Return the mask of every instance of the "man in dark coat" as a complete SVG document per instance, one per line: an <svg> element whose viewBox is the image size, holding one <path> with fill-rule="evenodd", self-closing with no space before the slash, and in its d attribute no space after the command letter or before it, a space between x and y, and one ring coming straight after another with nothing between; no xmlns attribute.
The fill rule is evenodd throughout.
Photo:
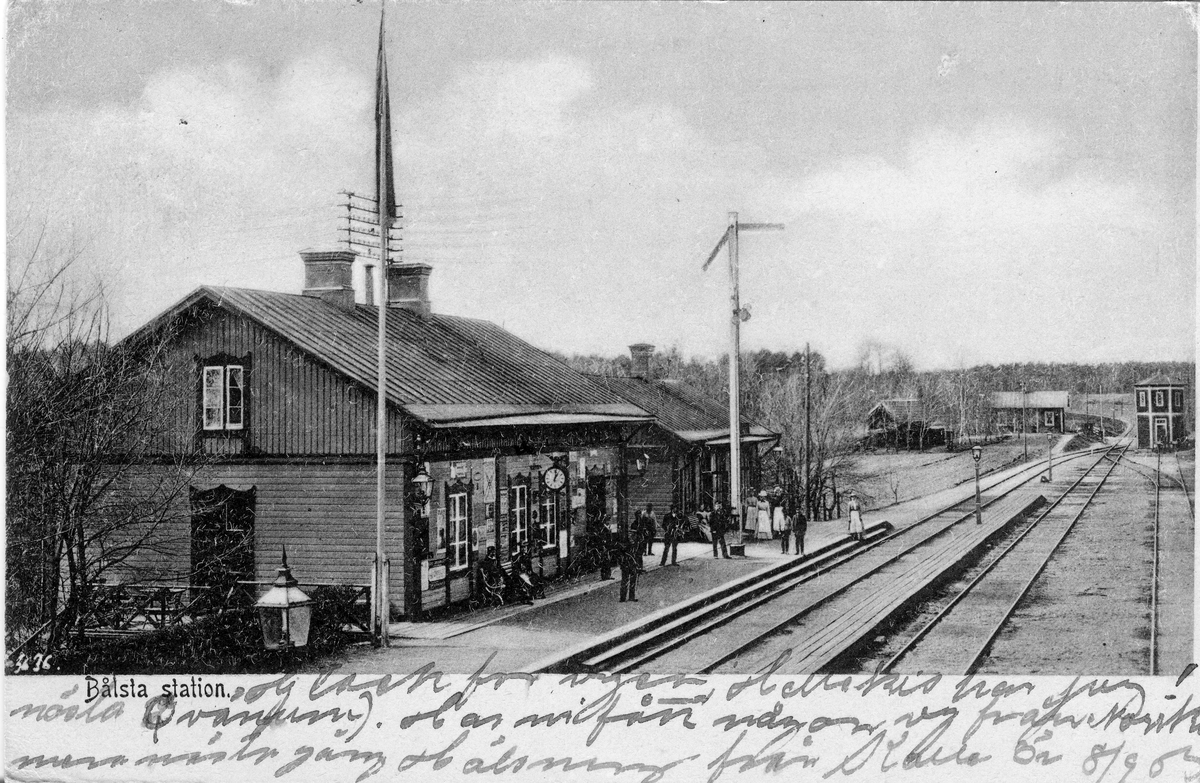
<svg viewBox="0 0 1200 783"><path fill-rule="evenodd" d="M714 558L718 558L718 544L722 555L726 559L730 559L725 536L728 529L728 512L719 501L715 506L710 518L710 530L712 535L713 553Z"/></svg>
<svg viewBox="0 0 1200 783"><path fill-rule="evenodd" d="M657 521L654 513L652 504L647 504L645 511L640 514L639 523L640 532L645 546L645 550L644 554L653 556L653 544L657 531Z"/></svg>
<svg viewBox="0 0 1200 783"><path fill-rule="evenodd" d="M614 555L614 544L612 534L608 527L606 519L602 519L593 526L593 540L600 553L600 581L613 580L611 571Z"/></svg>
<svg viewBox="0 0 1200 783"><path fill-rule="evenodd" d="M621 580L619 598L620 602L630 601L637 602L636 591L636 585L638 573L641 568L641 547L634 537L628 534L622 534L616 537L616 545L615 550Z"/></svg>
<svg viewBox="0 0 1200 783"><path fill-rule="evenodd" d="M677 565L677 556L678 542L682 538L685 521L682 515L678 513L677 506L672 505L669 512L663 517L663 551L660 565L666 567L669 553L672 566Z"/></svg>

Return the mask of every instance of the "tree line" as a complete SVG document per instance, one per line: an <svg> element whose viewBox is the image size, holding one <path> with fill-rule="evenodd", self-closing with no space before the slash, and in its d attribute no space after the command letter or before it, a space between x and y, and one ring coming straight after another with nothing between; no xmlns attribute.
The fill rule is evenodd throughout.
<svg viewBox="0 0 1200 783"><path fill-rule="evenodd" d="M1083 405L1075 395L1132 393L1133 384L1160 372L1190 384L1195 376L1194 362L1115 362L1092 364L1053 362L1019 362L919 371L903 351L876 341L862 343L853 366L833 370L820 350L788 352L765 350L745 352L739 361L742 415L781 434L779 449L765 456L765 472L786 477L787 490L812 514L820 516L836 503L838 476L850 476L854 456L865 447L867 413L883 399L915 399L925 422L939 420L956 435L951 448L997 435L997 420L991 405L992 391L1066 391L1072 393L1072 405ZM710 399L728 404L728 359L686 358L675 348L655 352L650 359L650 377L679 379ZM632 373L629 356L574 355L560 357L579 372L626 377ZM1189 413L1189 432L1194 431L1194 413Z"/></svg>

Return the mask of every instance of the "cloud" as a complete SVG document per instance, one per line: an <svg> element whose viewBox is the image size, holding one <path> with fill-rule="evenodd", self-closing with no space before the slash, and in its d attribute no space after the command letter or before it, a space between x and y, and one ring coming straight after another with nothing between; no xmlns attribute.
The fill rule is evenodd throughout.
<svg viewBox="0 0 1200 783"><path fill-rule="evenodd" d="M913 141L903 165L862 158L847 160L802 182L793 202L797 211L834 214L880 224L894 231L913 233L934 229L977 235L991 231L1032 233L1104 226L1143 229L1152 221L1141 193L1127 184L1115 185L1084 171L1074 171L1054 132L1000 124L979 127L969 134L959 135L943 130L932 131Z"/></svg>

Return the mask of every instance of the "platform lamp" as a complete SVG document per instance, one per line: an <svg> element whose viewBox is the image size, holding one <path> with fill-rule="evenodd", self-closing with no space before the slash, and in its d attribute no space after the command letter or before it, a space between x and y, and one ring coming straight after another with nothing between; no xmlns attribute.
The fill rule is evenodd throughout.
<svg viewBox="0 0 1200 783"><path fill-rule="evenodd" d="M313 601L299 586L288 565L285 546L282 553L282 564L278 569L278 576L273 586L256 603L266 649L272 650L297 648L306 646L310 631Z"/></svg>
<svg viewBox="0 0 1200 783"><path fill-rule="evenodd" d="M428 567L429 550L427 505L430 499L433 481L425 467L425 463L418 457L416 472L409 481L409 487L406 496L409 511L408 518L408 527L409 537L413 543L407 548L406 563L411 557L411 567L416 575L417 583L409 599L412 604L410 610L414 616L420 617L422 613L421 596L425 571Z"/></svg>
<svg viewBox="0 0 1200 783"><path fill-rule="evenodd" d="M975 444L972 448L972 457L974 461L975 469L975 509L976 525L982 525L981 512L980 481L980 465L982 454L982 447Z"/></svg>

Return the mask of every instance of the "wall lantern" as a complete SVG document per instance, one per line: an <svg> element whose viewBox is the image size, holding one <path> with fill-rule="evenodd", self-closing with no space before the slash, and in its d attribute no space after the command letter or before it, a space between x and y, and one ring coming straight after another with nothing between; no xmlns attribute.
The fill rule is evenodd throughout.
<svg viewBox="0 0 1200 783"><path fill-rule="evenodd" d="M272 588L257 601L256 606L259 612L265 647L272 650L305 647L309 638L313 600L300 589L288 566L284 547L281 566L278 570L278 576Z"/></svg>
<svg viewBox="0 0 1200 783"><path fill-rule="evenodd" d="M422 464L411 480L413 487L413 501L416 505L423 506L429 499L433 481L432 477L428 473Z"/></svg>

